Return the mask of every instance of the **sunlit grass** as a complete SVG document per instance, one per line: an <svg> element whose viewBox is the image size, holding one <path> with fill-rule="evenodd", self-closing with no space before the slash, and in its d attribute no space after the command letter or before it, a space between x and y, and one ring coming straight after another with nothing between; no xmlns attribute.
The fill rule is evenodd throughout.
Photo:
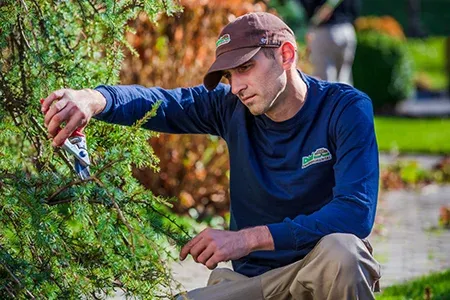
<svg viewBox="0 0 450 300"><path fill-rule="evenodd" d="M424 39L408 39L407 44L409 50L413 58L416 72L415 77L427 85L429 85L432 90L445 90L448 84L448 80L445 68L446 61L445 50L445 37L431 37Z"/></svg>
<svg viewBox="0 0 450 300"><path fill-rule="evenodd" d="M409 152L414 153L418 153L441 154L450 153L450 119L424 119L402 118L380 117L375 117L375 127L379 149L382 151L398 151L401 153Z"/></svg>
<svg viewBox="0 0 450 300"><path fill-rule="evenodd" d="M409 281L403 284L395 285L385 288L381 294L376 297L377 300L390 300L423 299L427 299L425 296L428 290L430 294L430 299L437 300L450 299L450 269L443 272L433 274Z"/></svg>

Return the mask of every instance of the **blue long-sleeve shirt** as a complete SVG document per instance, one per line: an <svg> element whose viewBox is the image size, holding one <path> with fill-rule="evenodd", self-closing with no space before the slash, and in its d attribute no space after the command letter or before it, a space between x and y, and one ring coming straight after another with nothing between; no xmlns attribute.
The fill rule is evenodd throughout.
<svg viewBox="0 0 450 300"><path fill-rule="evenodd" d="M256 251L232 263L235 271L248 276L259 275L271 269L287 265L304 257L323 236L336 232L351 233L361 238L367 237L373 226L377 201L379 170L377 145L374 131L372 105L367 95L347 85L319 81L300 73L308 88L305 104L295 116L283 122L274 122L265 115L253 116L237 97L231 93L230 86L221 84L214 90L209 92L202 86L169 90L136 86L100 86L95 88L104 95L107 101L105 110L95 118L117 124L130 125L145 115L156 101L162 100L157 115L149 120L144 127L152 130L171 133L206 133L222 137L228 144L230 163L231 231L259 225L268 225L275 244L275 251Z"/></svg>

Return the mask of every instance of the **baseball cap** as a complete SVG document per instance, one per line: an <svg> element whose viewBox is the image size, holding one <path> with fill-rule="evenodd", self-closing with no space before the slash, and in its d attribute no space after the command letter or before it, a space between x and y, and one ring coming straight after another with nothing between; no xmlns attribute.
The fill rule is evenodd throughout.
<svg viewBox="0 0 450 300"><path fill-rule="evenodd" d="M272 14L264 12L256 12L247 14L240 16L223 28L216 43L215 60L204 77L203 83L208 90L213 90L220 81L224 70L235 68L251 59L261 48L275 48L280 47L283 42L289 41L296 47L295 37L293 31L279 18Z"/></svg>

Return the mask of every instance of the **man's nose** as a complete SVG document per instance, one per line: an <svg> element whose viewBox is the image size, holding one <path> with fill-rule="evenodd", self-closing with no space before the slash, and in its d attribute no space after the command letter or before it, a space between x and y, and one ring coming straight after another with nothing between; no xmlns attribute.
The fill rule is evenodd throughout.
<svg viewBox="0 0 450 300"><path fill-rule="evenodd" d="M231 90L234 95L239 95L239 93L246 89L246 84L236 76L237 77L233 77L231 83Z"/></svg>

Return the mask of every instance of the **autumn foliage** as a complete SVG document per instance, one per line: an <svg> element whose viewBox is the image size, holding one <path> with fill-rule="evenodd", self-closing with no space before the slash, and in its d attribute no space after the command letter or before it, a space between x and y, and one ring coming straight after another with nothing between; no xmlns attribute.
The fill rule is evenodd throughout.
<svg viewBox="0 0 450 300"><path fill-rule="evenodd" d="M405 41L406 38L404 32L399 22L394 19L393 17L389 16L383 16L379 17L371 16L367 16L365 17L359 17L355 22L355 27L358 32L369 31L375 31L379 33L383 33L392 37L395 37Z"/></svg>
<svg viewBox="0 0 450 300"><path fill-rule="evenodd" d="M148 86L161 86L168 88L197 85L201 83L204 74L208 69L214 58L216 40L223 26L236 17L249 12L260 11L267 11L265 3L251 0L213 1L190 0L181 2L184 8L183 12L174 17L168 17L161 14L156 25L148 20L147 16L143 14L129 25L136 29L136 34L127 33L127 39L140 56L134 56L129 52L124 62L121 77L122 83L137 84Z"/></svg>
<svg viewBox="0 0 450 300"><path fill-rule="evenodd" d="M180 2L184 7L184 12L175 17L160 16L156 27L144 14L129 25L135 28L135 34L127 34L127 40L136 50L139 56L128 53L121 72L121 81L125 84L140 84L146 86L160 86L167 88L194 86L202 83L203 77L214 58L216 40L223 26L236 17L249 12L268 10L265 3L250 0L210 1L189 0ZM229 202L228 179L229 164L226 144L223 140L205 135L161 135L157 138L153 138L150 142L156 154L160 159L160 172L156 173L150 169L134 169L134 175L157 195L179 198L179 201L174 201L174 211L180 214L186 214L189 209L195 209L198 220L203 220L215 215L224 215L228 210Z"/></svg>

